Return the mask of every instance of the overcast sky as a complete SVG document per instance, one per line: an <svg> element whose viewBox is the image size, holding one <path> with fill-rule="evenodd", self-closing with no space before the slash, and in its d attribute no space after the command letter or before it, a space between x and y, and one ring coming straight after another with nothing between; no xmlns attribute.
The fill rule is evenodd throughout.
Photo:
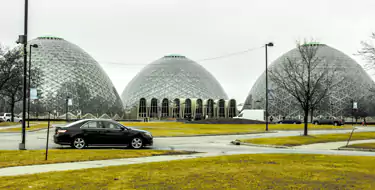
<svg viewBox="0 0 375 190"><path fill-rule="evenodd" d="M96 59L106 71L120 94L131 79L147 64L168 54L179 54L184 55L193 60L197 60L245 50L251 48L260 47L271 40L276 46L269 50L269 58L271 62L287 51L295 47L295 40L312 39L331 46L347 54L362 64L364 63L360 57L352 56L360 47L360 40L368 40L371 32L375 32L375 0L212 0L55 0L29 0L30 4L29 17L29 39L45 35L59 36L81 47ZM253 84L265 69L265 55L263 48L240 55L203 62L199 63L210 71L222 85L230 98L236 98L239 102L243 102ZM24 0L0 0L0 43L14 47L18 34L23 34Z"/></svg>

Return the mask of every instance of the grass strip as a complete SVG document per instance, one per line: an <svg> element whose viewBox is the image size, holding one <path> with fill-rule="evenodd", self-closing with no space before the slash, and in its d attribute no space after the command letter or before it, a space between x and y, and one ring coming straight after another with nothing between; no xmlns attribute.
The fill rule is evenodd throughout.
<svg viewBox="0 0 375 190"><path fill-rule="evenodd" d="M256 144L275 145L290 146L294 146L311 144L318 143L332 142L345 141L349 139L350 133L346 133L342 134L328 134L309 136L298 136L282 137L264 138L244 139L239 141L249 143ZM353 133L351 140L356 140L375 139L375 132L360 132L356 133Z"/></svg>
<svg viewBox="0 0 375 190"><path fill-rule="evenodd" d="M375 143L361 143L359 144L353 144L348 146L349 148L353 148L368 149L374 149L375 151Z"/></svg>
<svg viewBox="0 0 375 190"><path fill-rule="evenodd" d="M179 122L152 122L148 123L140 122L120 122L126 126L139 128L151 132L155 136L189 136L200 135L233 134L250 133L254 133L265 132L265 124L187 124ZM269 124L269 130L303 130L303 124ZM350 125L341 126L325 125L314 125L310 124L309 127L310 130L337 129L349 129L353 127Z"/></svg>
<svg viewBox="0 0 375 190"><path fill-rule="evenodd" d="M116 159L123 158L131 158L153 156L159 155L182 154L192 153L191 152L183 151L176 151L154 150L134 150L112 149L86 149L82 150L68 149L50 149L49 152L47 161L45 161L45 150L0 150L0 168L4 167L19 166L56 163L71 162L98 160Z"/></svg>
<svg viewBox="0 0 375 190"><path fill-rule="evenodd" d="M0 178L0 189L59 189L63 190L74 189L112 189L116 190L125 189L245 189L373 189L375 185L375 157L319 155L291 154L256 154L254 155L239 155L192 159L188 160L150 163L80 170L48 173Z"/></svg>

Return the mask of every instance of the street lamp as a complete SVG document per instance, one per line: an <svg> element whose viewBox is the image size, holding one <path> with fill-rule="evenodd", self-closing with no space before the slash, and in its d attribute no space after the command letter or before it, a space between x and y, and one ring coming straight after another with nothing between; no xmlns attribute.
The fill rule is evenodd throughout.
<svg viewBox="0 0 375 190"><path fill-rule="evenodd" d="M26 125L25 121L26 115L26 103L27 89L26 84L27 86L27 45L28 25L28 0L25 0L24 15L24 34L19 36L18 40L15 42L18 44L23 44L24 67L23 70L23 96L22 101L23 99L22 112L22 139L20 144L19 145L19 150L26 150L25 144L26 132Z"/></svg>
<svg viewBox="0 0 375 190"><path fill-rule="evenodd" d="M265 44L265 58L266 62L265 60L266 72L265 70L266 74L266 131L268 131L268 47L272 47L275 45L271 42L267 43L269 44Z"/></svg>
<svg viewBox="0 0 375 190"><path fill-rule="evenodd" d="M30 89L31 85L30 87L31 77L31 55L32 47L37 48L38 48L38 45L36 44L30 44L29 47L29 71L28 75L29 73L28 80L29 93L28 108L28 129L30 126L30 121L29 123L30 119L29 117L30 113L29 115L30 110L30 106L31 96Z"/></svg>

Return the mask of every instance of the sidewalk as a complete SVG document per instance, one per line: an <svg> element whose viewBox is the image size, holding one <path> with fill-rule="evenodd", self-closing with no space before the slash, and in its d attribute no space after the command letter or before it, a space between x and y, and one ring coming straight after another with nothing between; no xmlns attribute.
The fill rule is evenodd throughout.
<svg viewBox="0 0 375 190"><path fill-rule="evenodd" d="M11 176L31 174L56 171L78 170L81 169L96 168L110 166L127 165L145 163L157 162L177 160L181 160L197 158L214 156L227 155L223 153L196 153L198 154L184 155L174 155L156 156L135 158L115 159L108 160L90 161L64 163L48 164L40 165L20 166L4 168L0 168L0 176Z"/></svg>

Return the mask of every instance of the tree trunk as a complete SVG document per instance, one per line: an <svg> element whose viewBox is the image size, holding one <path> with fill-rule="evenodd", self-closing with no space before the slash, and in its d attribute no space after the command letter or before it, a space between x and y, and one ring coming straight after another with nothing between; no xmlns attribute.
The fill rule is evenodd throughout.
<svg viewBox="0 0 375 190"><path fill-rule="evenodd" d="M309 109L307 105L306 108L304 110L304 136L307 136L308 134L308 113Z"/></svg>
<svg viewBox="0 0 375 190"><path fill-rule="evenodd" d="M15 105L13 97L11 100L11 122L14 122L14 109ZM24 119L23 117L22 119Z"/></svg>

